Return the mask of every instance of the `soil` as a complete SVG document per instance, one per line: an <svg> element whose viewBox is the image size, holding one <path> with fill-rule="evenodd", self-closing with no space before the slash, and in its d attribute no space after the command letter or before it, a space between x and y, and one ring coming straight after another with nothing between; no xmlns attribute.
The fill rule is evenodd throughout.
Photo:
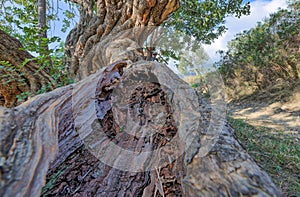
<svg viewBox="0 0 300 197"><path fill-rule="evenodd" d="M228 105L229 113L233 118L245 120L248 124L255 126L261 126L270 128L288 133L300 134L300 87L295 88L288 98L282 99L285 101L274 101L266 99L255 99L255 101L249 99L238 102L229 103Z"/></svg>

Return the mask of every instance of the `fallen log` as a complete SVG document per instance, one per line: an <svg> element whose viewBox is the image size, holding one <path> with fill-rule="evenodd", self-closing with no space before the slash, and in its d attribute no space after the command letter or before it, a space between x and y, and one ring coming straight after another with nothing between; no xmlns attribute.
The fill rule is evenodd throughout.
<svg viewBox="0 0 300 197"><path fill-rule="evenodd" d="M125 62L118 61L79 82L35 97L13 109L0 108L0 193L5 196L169 196L282 196L280 192L266 173L255 162L243 148L235 137L233 130L222 115L225 109L218 97L210 104L199 98L196 92L164 65L157 62L140 61L129 65Z"/></svg>

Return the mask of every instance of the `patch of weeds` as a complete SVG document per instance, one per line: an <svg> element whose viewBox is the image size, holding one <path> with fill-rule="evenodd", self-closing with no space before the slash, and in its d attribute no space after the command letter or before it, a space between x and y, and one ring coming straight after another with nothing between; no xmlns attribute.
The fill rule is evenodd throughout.
<svg viewBox="0 0 300 197"><path fill-rule="evenodd" d="M195 83L191 85L192 88L196 88L200 87L200 83Z"/></svg>
<svg viewBox="0 0 300 197"><path fill-rule="evenodd" d="M285 196L300 196L300 152L299 135L295 134L286 134L281 131L265 127L255 127L247 123L243 120L239 119L235 119L228 117L229 121L233 127L238 138L247 151L255 160L272 178L275 183L283 192Z"/></svg>
<svg viewBox="0 0 300 197"><path fill-rule="evenodd" d="M33 95L29 92L22 92L22 93L16 96L18 102L22 102L26 100L31 96Z"/></svg>

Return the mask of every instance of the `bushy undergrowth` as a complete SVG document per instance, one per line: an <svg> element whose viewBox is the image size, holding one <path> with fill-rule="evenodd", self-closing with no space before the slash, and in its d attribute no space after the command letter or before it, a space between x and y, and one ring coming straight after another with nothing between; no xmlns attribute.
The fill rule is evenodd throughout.
<svg viewBox="0 0 300 197"><path fill-rule="evenodd" d="M219 70L223 76L225 83L227 86L227 93L230 98L235 100L256 94L262 91L274 91L274 86L281 86L289 89L294 83L300 79L300 52L299 48L300 44L300 2L294 2L289 5L288 9L282 9L272 15L262 23L258 23L256 27L237 35L236 38L229 43L229 49L227 52L221 51L222 59L218 64Z"/></svg>

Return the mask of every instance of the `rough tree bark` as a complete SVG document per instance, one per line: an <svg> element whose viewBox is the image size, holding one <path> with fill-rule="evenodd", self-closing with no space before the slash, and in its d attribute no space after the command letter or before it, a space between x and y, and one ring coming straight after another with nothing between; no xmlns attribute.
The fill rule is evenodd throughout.
<svg viewBox="0 0 300 197"><path fill-rule="evenodd" d="M1 163L1 193L5 196L24 196L39 195L47 174L46 183L42 195L47 196L194 196L216 195L235 196L245 195L280 196L280 193L269 177L252 159L245 151L234 137L233 131L229 125L222 125L222 130L219 135L214 146L210 148L206 140L211 137L207 130L211 112L202 99L195 103L196 93L185 84L163 64L142 61L128 67L125 62L118 62L76 84L61 88L49 93L35 97L20 106L13 109L1 108ZM128 105L140 97L139 92L150 95L144 107L146 120L158 121L155 116L159 113L163 113L160 117L170 118L169 124L155 124L155 135L148 137L133 137L120 129L122 115L124 108L118 106L114 108L111 102L113 92L120 83L128 84L127 79L132 79L131 73L138 73L144 76L151 76L152 80L144 84L144 90L139 89L140 85L135 83L135 88L127 88L121 85L124 98L127 103L127 111L136 111L138 105ZM148 171L134 172L122 171L105 164L87 147L95 145L101 150L106 150L110 141L129 150L137 150L141 153L145 151L164 147L167 152L154 155L149 154L142 160L138 161L130 160L131 165L140 166L148 165L147 159L152 158L161 162L157 167ZM184 148L184 153L175 160L169 159L166 155L172 155L177 148L167 146L170 139L176 141L180 138L186 145L188 140L193 139L190 146ZM199 103L203 108L200 112L200 118L190 110ZM132 119L134 124L139 125L138 115L134 114ZM96 84L95 93L90 94L92 84ZM114 165L122 164L123 160L114 160ZM153 129L150 124L145 124L144 129ZM174 89L170 91L169 87L184 91L184 95ZM188 98L185 103L179 101L184 98ZM78 132L84 128L84 136ZM202 153L205 149L209 150L206 155ZM85 125L96 125L87 129ZM194 129L179 129L179 127L192 128ZM85 116L80 116L83 110Z"/></svg>
<svg viewBox="0 0 300 197"><path fill-rule="evenodd" d="M72 0L81 6L81 18L77 27L70 33L67 43L67 54L71 58L70 69L78 79L84 79L78 83L57 89L49 93L39 95L12 109L0 108L0 193L5 196L181 196L281 196L280 192L266 173L255 163L238 142L231 127L211 107L219 103L208 104L192 89L162 63L144 61L138 48L143 37L139 32L131 36L118 34L123 30L137 26L156 25L160 23L179 6L178 1L161 0L133 1L88 1ZM126 151L137 152L132 158ZM118 40L110 40L112 35L117 35ZM123 149L110 149L112 144ZM95 14L93 9L95 4L97 8Z"/></svg>
<svg viewBox="0 0 300 197"><path fill-rule="evenodd" d="M2 99L1 105L7 107L12 107L17 105L17 101L16 96L24 92L35 93L43 86L41 85L50 84L54 85L56 83L54 81L47 71L48 70L42 70L38 71L40 67L33 59L35 58L31 54L26 51L22 50L23 46L18 40L8 35L4 31L0 30L0 61L6 62L10 64L10 67L0 65L0 102ZM25 60L30 60L24 65Z"/></svg>
<svg viewBox="0 0 300 197"><path fill-rule="evenodd" d="M111 36L118 33L135 27L154 26L161 24L168 16L172 12L179 8L179 0L159 0L161 1L151 0L142 1L136 0L112 0L108 1L104 0L93 1L81 0L71 0L71 1L80 5L80 20L76 27L69 34L66 41L66 54L69 58L69 68L71 73L79 79L83 79L90 74L95 72L100 68L112 62L106 57L107 55L105 50L100 50L101 48L106 49L111 42ZM138 54L137 54L126 57L126 58L134 61L137 58ZM128 47L128 43L123 43L123 47ZM118 45L122 48L122 43Z"/></svg>

